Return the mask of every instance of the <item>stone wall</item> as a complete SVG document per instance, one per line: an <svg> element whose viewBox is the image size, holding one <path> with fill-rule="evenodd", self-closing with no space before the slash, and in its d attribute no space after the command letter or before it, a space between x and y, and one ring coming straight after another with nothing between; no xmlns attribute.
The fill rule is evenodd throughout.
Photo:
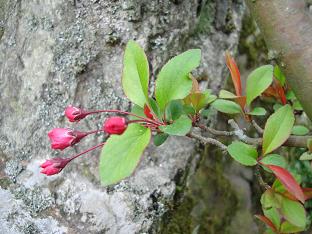
<svg viewBox="0 0 312 234"><path fill-rule="evenodd" d="M183 194L186 182L199 161L199 154L193 141L183 138L172 138L165 144L158 148L150 146L134 176L116 185L107 188L101 187L98 178L98 165L99 151L87 155L73 163L57 176L47 177L39 173L39 164L48 158L55 156L68 156L103 141L103 136L97 135L90 137L73 149L55 153L50 149L47 133L50 129L59 126L68 126L83 130L99 129L105 116L92 116L78 124L69 124L64 117L64 107L72 103L91 109L113 108L128 109L129 103L122 91L120 83L123 50L128 39L135 39L143 46L153 66L154 74L171 57L189 48L202 48L202 66L196 72L203 87L208 86L215 91L221 87L227 74L224 64L224 49L236 50L244 7L241 1L222 0L218 1L206 0L37 0L0 0L0 182L0 233L137 233L159 233L164 223L164 217L171 217L170 213L177 200L177 194Z"/></svg>

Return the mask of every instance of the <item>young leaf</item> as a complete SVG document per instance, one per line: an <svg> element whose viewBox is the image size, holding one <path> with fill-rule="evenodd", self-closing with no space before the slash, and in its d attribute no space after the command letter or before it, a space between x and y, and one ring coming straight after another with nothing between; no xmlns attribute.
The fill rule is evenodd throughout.
<svg viewBox="0 0 312 234"><path fill-rule="evenodd" d="M169 135L165 133L158 133L158 134L154 136L154 144L157 146L159 146L163 144L167 139Z"/></svg>
<svg viewBox="0 0 312 234"><path fill-rule="evenodd" d="M278 230L276 228L272 221L268 218L262 215L255 215L255 217L262 221L264 223L269 227L275 232Z"/></svg>
<svg viewBox="0 0 312 234"><path fill-rule="evenodd" d="M226 90L220 90L219 94L219 98L224 99L234 99L238 97L234 94Z"/></svg>
<svg viewBox="0 0 312 234"><path fill-rule="evenodd" d="M293 125L292 133L293 135L304 136L302 135L307 135L309 133L309 129L302 125L295 125L294 127Z"/></svg>
<svg viewBox="0 0 312 234"><path fill-rule="evenodd" d="M187 104L192 105L194 109L198 112L202 109L207 105L214 101L216 98L216 96L215 95L211 95L209 90L207 90L201 93L200 92L194 93L189 94L184 100L185 104Z"/></svg>
<svg viewBox="0 0 312 234"><path fill-rule="evenodd" d="M266 217L270 219L276 228L279 229L280 225L281 218L277 209L278 208L272 207L268 209L263 209L263 212Z"/></svg>
<svg viewBox="0 0 312 234"><path fill-rule="evenodd" d="M298 227L305 228L306 222L306 214L305 210L303 206L300 202L291 200L286 198L282 198L281 204L282 204L281 208L281 212L286 220L288 221L292 224Z"/></svg>
<svg viewBox="0 0 312 234"><path fill-rule="evenodd" d="M304 204L305 198L304 194L300 186L291 174L285 169L281 167L273 165L271 165L263 164L268 167L285 187L288 191L291 194Z"/></svg>
<svg viewBox="0 0 312 234"><path fill-rule="evenodd" d="M161 70L158 75L156 82L156 87L155 94L157 102L161 110L164 110L167 103L168 103L172 100L178 99L182 99L187 96L192 88L192 81L189 77L189 73L198 66L199 66L201 57L201 51L198 49L193 49L185 52L173 58L167 62Z"/></svg>
<svg viewBox="0 0 312 234"><path fill-rule="evenodd" d="M282 145L288 138L290 134L295 120L294 115L290 106L289 105L285 105L279 109L269 117L266 123L263 136L263 155L265 155L271 152Z"/></svg>
<svg viewBox="0 0 312 234"><path fill-rule="evenodd" d="M231 157L235 159L235 160L243 165L248 166L252 166L257 164L257 159L258 155L257 150L253 147L245 143L236 141L230 144L227 149Z"/></svg>
<svg viewBox="0 0 312 234"><path fill-rule="evenodd" d="M229 114L237 114L242 112L242 110L240 106L236 103L232 101L226 100L218 99L212 103L212 106L220 112L226 113Z"/></svg>
<svg viewBox="0 0 312 234"><path fill-rule="evenodd" d="M130 124L126 130L122 135L112 135L107 141L101 153L99 169L100 171L100 176L101 182L104 186L114 184L116 183L132 174L140 160L142 154L144 150L149 143L151 136L151 132L149 128L145 128L138 124Z"/></svg>
<svg viewBox="0 0 312 234"><path fill-rule="evenodd" d="M170 134L168 135L184 136L189 132L192 126L192 122L187 116L183 115L178 119L173 123L174 124L164 126L160 126L159 129L165 133Z"/></svg>
<svg viewBox="0 0 312 234"><path fill-rule="evenodd" d="M144 107L144 105L147 101L148 95L149 73L149 68L148 61L145 54L143 49L134 41L129 41L127 44L124 56L123 65L124 65L123 70L122 83L123 89L126 95L131 101L139 106Z"/></svg>
<svg viewBox="0 0 312 234"><path fill-rule="evenodd" d="M234 59L233 59L228 51L226 51L226 64L228 68L230 71L232 80L235 88L236 94L237 96L241 96L242 94L241 84L240 73L236 63Z"/></svg>
<svg viewBox="0 0 312 234"><path fill-rule="evenodd" d="M312 160L312 153L308 152L304 152L300 157L299 160Z"/></svg>
<svg viewBox="0 0 312 234"><path fill-rule="evenodd" d="M266 110L264 108L260 107L255 107L252 111L248 113L249 115L258 116L262 116L266 114Z"/></svg>
<svg viewBox="0 0 312 234"><path fill-rule="evenodd" d="M247 81L246 87L247 105L250 105L253 100L264 92L271 84L273 80L273 66L271 65L265 65L256 69L248 76Z"/></svg>

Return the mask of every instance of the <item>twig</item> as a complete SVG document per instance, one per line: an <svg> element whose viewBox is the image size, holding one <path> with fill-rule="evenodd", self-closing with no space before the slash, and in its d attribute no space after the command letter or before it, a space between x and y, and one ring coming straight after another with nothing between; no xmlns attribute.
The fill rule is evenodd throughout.
<svg viewBox="0 0 312 234"><path fill-rule="evenodd" d="M255 174L261 187L262 187L266 190L271 189L271 187L265 182L264 181L261 174L260 169L260 165L256 165Z"/></svg>
<svg viewBox="0 0 312 234"><path fill-rule="evenodd" d="M256 122L257 121L253 120L251 122L253 126L260 135L262 135L264 131Z"/></svg>
<svg viewBox="0 0 312 234"><path fill-rule="evenodd" d="M227 151L227 146L222 143L219 141L215 139L201 136L193 133L192 132L187 135L187 136L191 138L197 139L198 140L204 144L211 144L216 146L220 148L221 148L222 151Z"/></svg>
<svg viewBox="0 0 312 234"><path fill-rule="evenodd" d="M228 120L228 122L230 125L235 131L234 130L235 136L236 136L242 141L248 144L257 145L261 145L262 139L260 138L252 138L246 135L244 132L233 119Z"/></svg>
<svg viewBox="0 0 312 234"><path fill-rule="evenodd" d="M208 132L216 136L231 136L235 135L235 133L231 131L222 131L214 129L213 128L198 124L196 126L203 130Z"/></svg>

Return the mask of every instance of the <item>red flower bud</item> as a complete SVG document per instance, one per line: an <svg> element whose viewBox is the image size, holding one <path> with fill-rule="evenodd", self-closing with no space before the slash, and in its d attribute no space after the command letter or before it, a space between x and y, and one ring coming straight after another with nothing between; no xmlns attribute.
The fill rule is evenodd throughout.
<svg viewBox="0 0 312 234"><path fill-rule="evenodd" d="M58 158L54 158L52 159L46 160L43 164L39 165L43 168L40 172L49 176L52 175L57 174L62 171L63 168L67 165L70 160L71 159Z"/></svg>
<svg viewBox="0 0 312 234"><path fill-rule="evenodd" d="M70 106L66 107L65 111L65 115L71 123L72 122L77 122L86 117L88 113L83 110L83 109L69 105Z"/></svg>
<svg viewBox="0 0 312 234"><path fill-rule="evenodd" d="M122 117L110 117L104 122L103 129L106 133L113 134L117 134L119 135L123 133L127 127L126 119Z"/></svg>
<svg viewBox="0 0 312 234"><path fill-rule="evenodd" d="M51 142L51 148L54 149L60 149L62 150L77 143L84 137L89 134L81 132L72 130L68 128L54 128L56 129L52 129L48 134L49 137Z"/></svg>

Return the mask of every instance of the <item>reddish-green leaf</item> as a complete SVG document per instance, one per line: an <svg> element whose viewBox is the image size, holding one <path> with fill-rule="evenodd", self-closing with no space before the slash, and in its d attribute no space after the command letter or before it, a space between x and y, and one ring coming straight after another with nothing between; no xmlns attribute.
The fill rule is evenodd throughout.
<svg viewBox="0 0 312 234"><path fill-rule="evenodd" d="M226 64L229 70L230 70L232 81L233 81L236 93L237 96L241 96L242 94L241 84L240 73L238 68L236 64L234 59L233 59L228 51L226 51Z"/></svg>
<svg viewBox="0 0 312 234"><path fill-rule="evenodd" d="M292 109L289 105L285 105L277 110L276 112L269 117L266 123L263 136L263 155L265 155L271 152L282 145L288 138L290 134L295 120L294 115Z"/></svg>
<svg viewBox="0 0 312 234"><path fill-rule="evenodd" d="M269 227L275 232L278 230L276 228L272 221L268 218L262 215L255 215L255 217L262 221L264 223Z"/></svg>
<svg viewBox="0 0 312 234"><path fill-rule="evenodd" d="M271 170L272 170L275 175L285 187L288 191L290 193L296 197L297 199L303 203L304 203L305 199L305 196L300 186L291 174L285 169L281 167L274 165L264 165L266 166Z"/></svg>

